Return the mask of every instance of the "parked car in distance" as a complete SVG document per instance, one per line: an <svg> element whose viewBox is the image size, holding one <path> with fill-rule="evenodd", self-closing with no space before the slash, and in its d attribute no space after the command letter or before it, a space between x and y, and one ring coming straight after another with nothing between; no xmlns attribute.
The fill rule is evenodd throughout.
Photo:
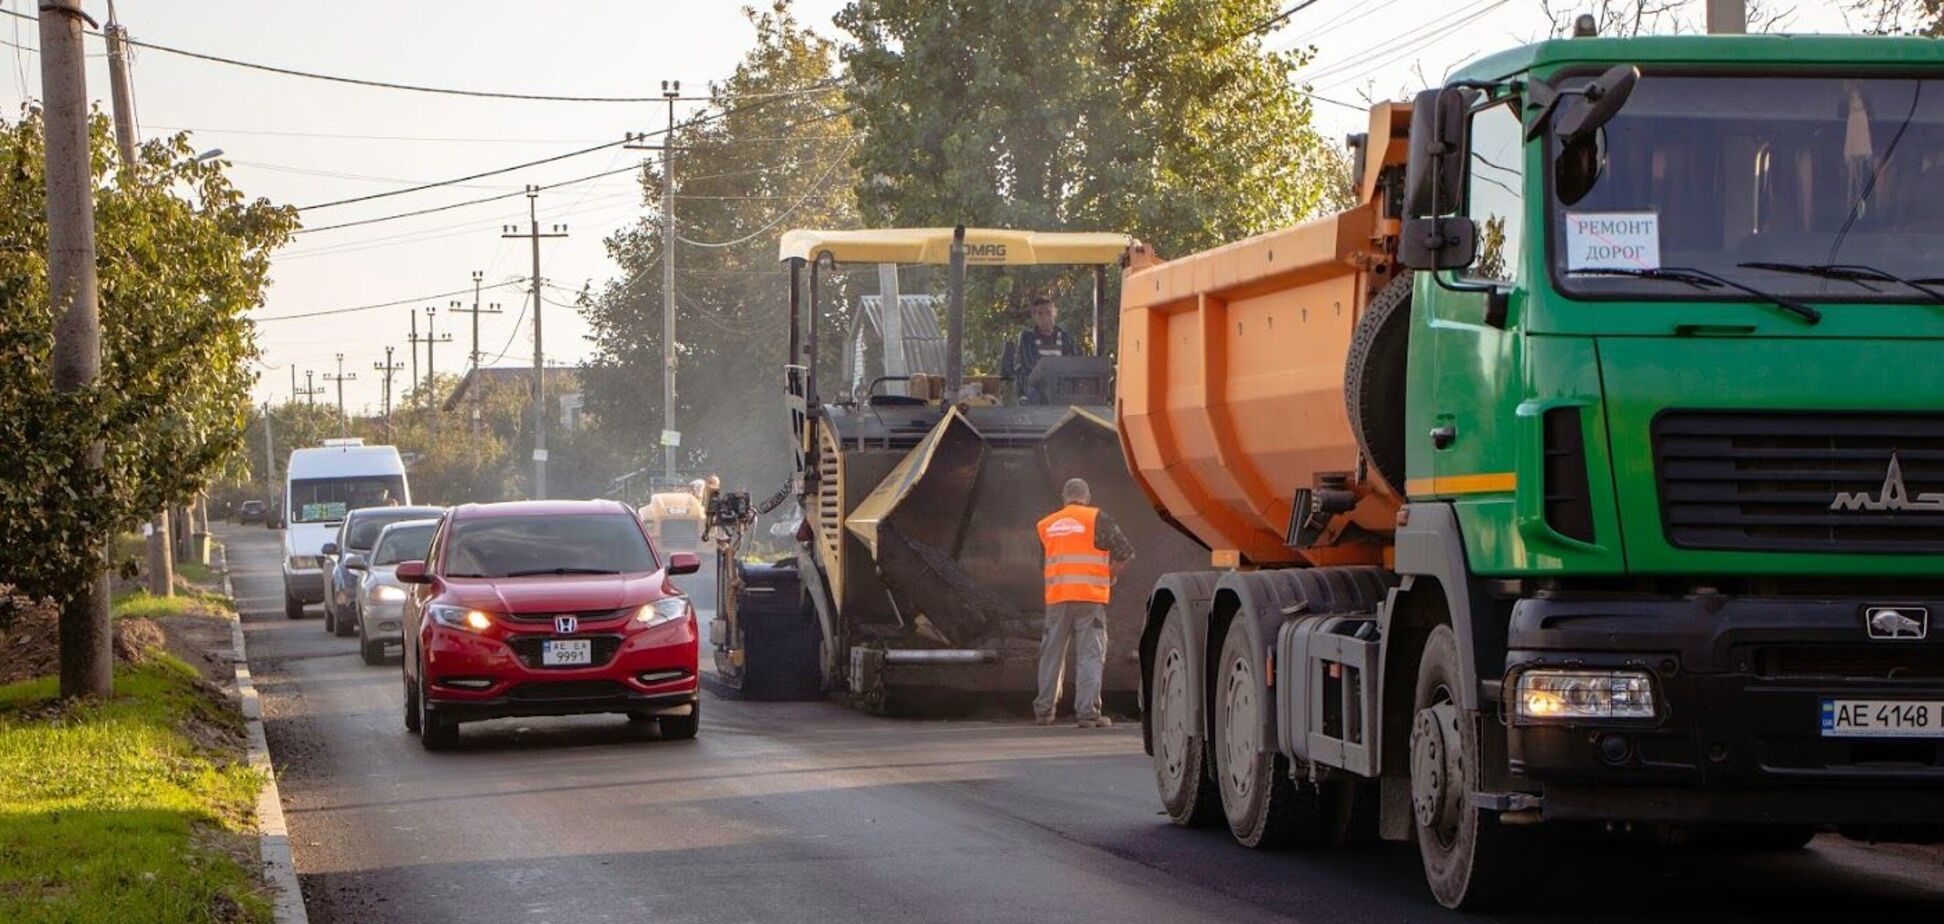
<svg viewBox="0 0 1944 924"><path fill-rule="evenodd" d="M268 512L266 502L259 500L249 500L243 502L237 510L237 521L239 525L266 522Z"/></svg>
<svg viewBox="0 0 1944 924"><path fill-rule="evenodd" d="M380 664L388 646L400 643L403 608L411 588L396 578L395 568L405 561L423 561L438 523L436 518L394 522L382 527L369 554L346 556L345 566L363 575L356 583L356 605L351 614L351 621L359 638L362 660L369 665Z"/></svg>
<svg viewBox="0 0 1944 924"><path fill-rule="evenodd" d="M398 507L369 507L347 511L335 537L321 547L325 583L323 606L325 631L338 636L352 636L357 629L356 608L358 600L358 581L363 571L345 567L347 563L370 552L381 530L388 524L409 520L436 519L444 514L444 508L431 506L402 506Z"/></svg>
<svg viewBox="0 0 1944 924"><path fill-rule="evenodd" d="M612 501L531 501L454 507L442 521L423 560L398 563L394 577L413 588L404 605L402 625L405 723L429 750L454 744L460 723L509 716L541 716L615 712L637 721L655 721L663 738L693 738L699 727L698 631L693 608L669 578L700 569L695 555L681 552L662 561L633 510Z"/></svg>

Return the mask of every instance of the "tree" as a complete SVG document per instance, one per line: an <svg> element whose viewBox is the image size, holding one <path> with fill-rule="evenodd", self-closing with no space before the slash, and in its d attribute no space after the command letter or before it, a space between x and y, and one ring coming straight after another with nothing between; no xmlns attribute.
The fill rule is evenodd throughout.
<svg viewBox="0 0 1944 924"><path fill-rule="evenodd" d="M854 0L836 19L855 41L843 51L863 139L855 159L864 181L858 200L867 225L992 225L1037 230L1129 231L1168 256L1291 225L1318 212L1333 181L1328 147L1311 127L1310 100L1292 79L1307 54L1266 52L1256 28L1280 10L1273 0L993 0L977 3L918 0ZM1086 274L1063 270L1024 269L974 274L967 312L970 352L995 359L1006 334L1024 323L1027 297L1079 289ZM1106 313L1103 339L1111 342L1114 313Z"/></svg>
<svg viewBox="0 0 1944 924"><path fill-rule="evenodd" d="M683 435L676 468L685 474L718 473L726 484L766 492L783 478L790 465L788 425L782 398L782 367L787 360L787 279L777 260L777 239L790 227L854 227L856 174L848 159L854 137L835 78L835 46L798 24L787 1L745 11L756 30L756 43L729 78L711 88L719 118L677 131L676 195L680 244L677 254L678 423ZM616 464L602 480L645 466L661 471L662 340L661 336L663 227L659 212L664 180L658 165L643 169L643 201L654 212L608 239L606 247L622 273L580 300L598 349L583 382L592 428L571 438L577 443L601 442ZM833 306L822 328L834 348L842 309ZM598 459L602 452L588 447L577 454Z"/></svg>
<svg viewBox="0 0 1944 924"><path fill-rule="evenodd" d="M1944 0L1849 0L1845 8L1859 17L1861 30L1869 34L1888 35L1919 35L1944 38Z"/></svg>
<svg viewBox="0 0 1944 924"><path fill-rule="evenodd" d="M91 123L104 365L98 382L84 392L60 394L52 389L50 363L53 321L46 295L46 228L41 119L31 108L18 122L0 122L0 350L8 369L0 384L0 522L8 525L7 543L0 544L0 573L30 594L66 601L98 563L106 538L168 505L183 503L206 487L241 446L256 351L247 311L263 303L271 251L287 241L297 222L294 210L246 198L227 181L221 161L195 161L186 133L146 143L132 169L116 170L107 119L97 114ZM73 483L68 462L98 440L106 444L105 465L92 483Z"/></svg>

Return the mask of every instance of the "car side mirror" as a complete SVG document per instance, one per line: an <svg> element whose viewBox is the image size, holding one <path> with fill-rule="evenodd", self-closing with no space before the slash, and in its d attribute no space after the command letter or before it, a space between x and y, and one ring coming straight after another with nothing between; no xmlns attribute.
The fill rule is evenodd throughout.
<svg viewBox="0 0 1944 924"><path fill-rule="evenodd" d="M701 567L701 559L693 553L685 552L677 552L670 554L667 569L670 575L682 575L698 573Z"/></svg>
<svg viewBox="0 0 1944 924"><path fill-rule="evenodd" d="M414 584L431 584L431 577L426 568L426 563L421 560L400 563L394 572L395 576L401 583Z"/></svg>
<svg viewBox="0 0 1944 924"><path fill-rule="evenodd" d="M336 556L339 552L339 546L334 542L325 542L320 549L321 554L325 556Z"/></svg>
<svg viewBox="0 0 1944 924"><path fill-rule="evenodd" d="M365 558L361 555L354 553L346 554L341 566L350 571L365 571L369 570L369 566Z"/></svg>

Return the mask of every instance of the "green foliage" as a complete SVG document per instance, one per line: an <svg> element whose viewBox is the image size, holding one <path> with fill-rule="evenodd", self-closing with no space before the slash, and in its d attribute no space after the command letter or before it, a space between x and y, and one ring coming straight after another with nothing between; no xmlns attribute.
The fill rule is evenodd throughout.
<svg viewBox="0 0 1944 924"><path fill-rule="evenodd" d="M102 373L96 386L77 393L57 393L52 386L53 311L47 293L44 155L39 110L29 110L20 121L0 124L0 351L8 370L0 385L0 475L0 521L9 524L9 541L0 547L0 571L31 594L66 598L99 563L107 538L168 504L183 502L205 487L240 447L256 348L245 312L261 304L272 250L287 240L296 220L293 210L246 199L226 179L220 162L196 162L185 134L146 143L133 169L115 167L107 121L97 115L92 122L102 345ZM105 445L103 469L93 477L80 464L94 443Z"/></svg>
<svg viewBox="0 0 1944 924"><path fill-rule="evenodd" d="M202 685L192 668L166 655L152 654L147 664L118 666L113 699L55 709L56 679L48 677L0 687L0 920L15 922L95 922L138 920L153 922L270 921L270 910L252 872L237 858L254 856L244 833L263 779L243 760L240 717L219 692Z"/></svg>
<svg viewBox="0 0 1944 924"><path fill-rule="evenodd" d="M679 132L675 175L679 233L687 241L733 246L677 245L676 264L678 304L678 472L719 474L726 484L767 493L780 483L789 466L788 424L782 401L782 367L787 360L788 278L777 262L777 239L791 227L854 227L857 175L849 160L855 141L839 90L765 98L765 94L819 87L835 77L836 49L797 23L787 1L748 14L757 31L755 45L728 79L712 87L728 117ZM604 442L616 466L583 475L589 486L649 464L661 473L662 393L662 173L652 168L643 175L643 202L652 213L609 239L606 246L622 273L580 301L592 328L598 354L585 378L587 407L598 426L572 439ZM822 329L835 357L846 300L830 298ZM601 457L568 443L555 459Z"/></svg>
<svg viewBox="0 0 1944 924"><path fill-rule="evenodd" d="M1302 54L1267 52L1249 29L1280 10L1274 0L997 0L976 4L904 0L854 0L836 19L856 40L844 51L864 139L857 154L862 215L868 226L986 225L1027 229L1125 231L1150 243L1164 256L1182 254L1294 223L1317 212L1342 168L1310 125L1310 104L1291 80ZM1026 302L1033 295L1085 293L1081 272L1018 269L1005 272L982 270L970 276L968 330L972 349L995 358L1006 335L1027 323ZM1103 340L1112 343L1114 311L1103 316ZM1068 318L1083 301L1067 298Z"/></svg>

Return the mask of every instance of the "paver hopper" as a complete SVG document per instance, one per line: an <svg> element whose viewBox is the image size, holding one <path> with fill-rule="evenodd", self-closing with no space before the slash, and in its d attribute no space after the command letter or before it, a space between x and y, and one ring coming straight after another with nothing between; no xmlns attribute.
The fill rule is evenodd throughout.
<svg viewBox="0 0 1944 924"><path fill-rule="evenodd" d="M1159 573L1204 562L1205 550L1163 523L1126 470L1108 402L1109 364L1103 359L1068 360L1059 371L1065 380L1047 393L1091 396L1089 406L1006 404L1007 383L990 378L964 382L961 352L964 267L968 264L1093 264L1098 284L1130 244L1123 235L934 229L878 232L790 232L782 244L793 278L791 357L788 398L798 441L796 493L805 513L794 567L740 563L713 635L719 679L749 695L805 694L811 677L823 691L845 691L865 707L922 710L948 700L980 704L1009 699L1022 702L1035 691L1037 651L1043 619L1041 561L1035 523L1060 505L1060 486L1070 476L1088 479L1097 503L1117 521L1139 551L1110 610L1107 691L1130 700L1139 687L1138 643L1146 587ZM947 375L943 382L903 377L907 394L868 393L825 404L818 396L814 363L819 273L845 262L938 263L952 266L953 285L947 301ZM797 689L779 689L778 677L795 678Z"/></svg>

